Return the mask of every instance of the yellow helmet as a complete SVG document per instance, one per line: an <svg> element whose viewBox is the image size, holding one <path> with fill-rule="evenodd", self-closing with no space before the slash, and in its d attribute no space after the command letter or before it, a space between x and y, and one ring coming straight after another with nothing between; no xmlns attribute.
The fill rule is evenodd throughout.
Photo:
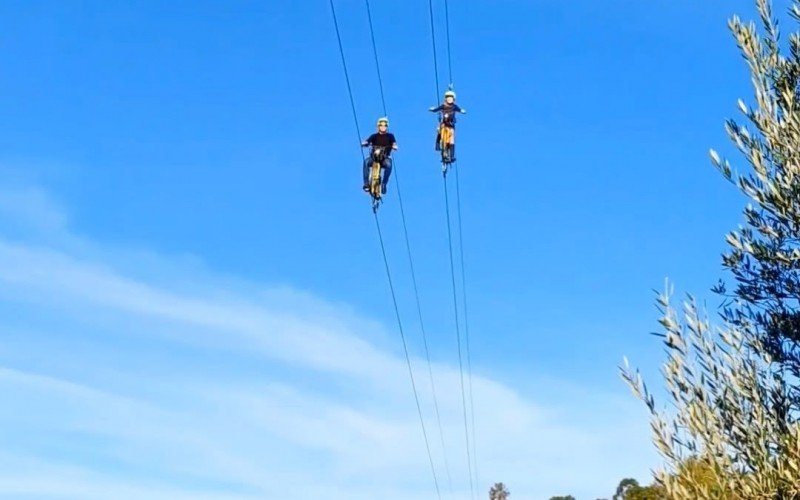
<svg viewBox="0 0 800 500"><path fill-rule="evenodd" d="M383 123L385 123L388 129L389 123L389 121L387 117L381 117L377 120L376 125L376 126L380 126Z"/></svg>
<svg viewBox="0 0 800 500"><path fill-rule="evenodd" d="M456 96L455 92L451 90L449 90L444 93L444 98L451 97L455 100Z"/></svg>

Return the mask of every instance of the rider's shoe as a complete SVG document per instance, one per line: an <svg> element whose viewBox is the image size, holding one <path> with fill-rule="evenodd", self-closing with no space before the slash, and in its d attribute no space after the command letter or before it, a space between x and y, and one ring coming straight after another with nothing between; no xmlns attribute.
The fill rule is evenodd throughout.
<svg viewBox="0 0 800 500"><path fill-rule="evenodd" d="M382 194L386 194L387 188L386 184L382 185L381 190Z"/></svg>
<svg viewBox="0 0 800 500"><path fill-rule="evenodd" d="M368 184L364 184L362 187L363 191L368 192L370 191L369 186Z"/></svg>

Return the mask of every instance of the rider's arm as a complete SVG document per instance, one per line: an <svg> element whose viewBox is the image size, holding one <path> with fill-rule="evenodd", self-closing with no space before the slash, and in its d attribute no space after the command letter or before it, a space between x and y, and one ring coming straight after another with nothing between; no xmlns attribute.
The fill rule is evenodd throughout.
<svg viewBox="0 0 800 500"><path fill-rule="evenodd" d="M442 110L443 106L441 105L438 106L429 108L429 111L434 112L438 112Z"/></svg>
<svg viewBox="0 0 800 500"><path fill-rule="evenodd" d="M457 105L454 105L456 111L463 114L466 113L466 110Z"/></svg>
<svg viewBox="0 0 800 500"><path fill-rule="evenodd" d="M371 135L361 143L361 147L366 147L372 144L373 136Z"/></svg>

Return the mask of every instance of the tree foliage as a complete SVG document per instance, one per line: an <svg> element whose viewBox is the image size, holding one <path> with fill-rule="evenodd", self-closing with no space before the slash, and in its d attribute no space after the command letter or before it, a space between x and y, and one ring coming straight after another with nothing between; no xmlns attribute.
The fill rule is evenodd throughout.
<svg viewBox="0 0 800 500"><path fill-rule="evenodd" d="M506 500L510 495L510 493L502 481L497 483L495 483L489 491L489 500Z"/></svg>
<svg viewBox="0 0 800 500"><path fill-rule="evenodd" d="M663 500L665 497L663 489L656 485L646 486L640 486L637 480L630 478L626 478L621 480L614 495L611 500Z"/></svg>
<svg viewBox="0 0 800 500"><path fill-rule="evenodd" d="M726 179L738 187L750 201L744 211L744 225L727 235L728 250L722 257L736 284L730 294L723 282L714 290L725 297L718 326L713 326L691 296L683 304L680 316L672 306L670 287L658 298L667 357L662 370L674 411L660 412L638 371L633 372L625 361L622 376L650 411L654 443L666 461L665 468L656 474L657 485L669 499L777 499L800 498L800 428L797 421L800 397L796 388L800 371L800 104L796 90L800 81L800 33L790 34L787 54L782 53L777 21L767 0L756 0L761 29L734 16L728 24L749 68L754 89L754 107L738 102L746 123L729 120L725 127L734 145L747 158L747 172L734 174L729 162L712 150L710 158ZM800 4L793 2L790 15L800 22Z"/></svg>
<svg viewBox="0 0 800 500"><path fill-rule="evenodd" d="M737 286L729 294L723 282L715 290L731 301L722 313L726 321L735 326L752 328L773 362L795 376L800 375L800 222L800 102L797 91L800 80L800 33L789 34L788 54L782 54L777 21L773 18L768 0L757 0L762 27L761 34L753 23L744 24L737 16L728 23L749 66L755 93L755 106L750 108L740 99L739 107L745 119L745 125L730 119L726 124L726 131L734 144L748 161L748 172L742 175L733 172L728 161L723 161L718 153L711 151L712 160L726 179L735 184L751 201L744 211L745 225L727 235L728 250L723 257L723 266L731 272ZM792 17L800 21L800 4L794 3L791 10Z"/></svg>

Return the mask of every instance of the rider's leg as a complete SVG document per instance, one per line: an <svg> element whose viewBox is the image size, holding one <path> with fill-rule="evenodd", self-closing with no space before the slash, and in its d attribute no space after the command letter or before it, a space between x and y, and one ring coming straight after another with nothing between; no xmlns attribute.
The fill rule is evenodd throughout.
<svg viewBox="0 0 800 500"><path fill-rule="evenodd" d="M392 171L392 158L386 158L382 164L383 168L382 191L383 194L385 194L390 176Z"/></svg>
<svg viewBox="0 0 800 500"><path fill-rule="evenodd" d="M363 189L367 192L369 189L369 177L371 166L372 160L369 155L363 162Z"/></svg>
<svg viewBox="0 0 800 500"><path fill-rule="evenodd" d="M438 151L440 150L441 132L438 128L437 130L437 134L435 144L435 150Z"/></svg>

